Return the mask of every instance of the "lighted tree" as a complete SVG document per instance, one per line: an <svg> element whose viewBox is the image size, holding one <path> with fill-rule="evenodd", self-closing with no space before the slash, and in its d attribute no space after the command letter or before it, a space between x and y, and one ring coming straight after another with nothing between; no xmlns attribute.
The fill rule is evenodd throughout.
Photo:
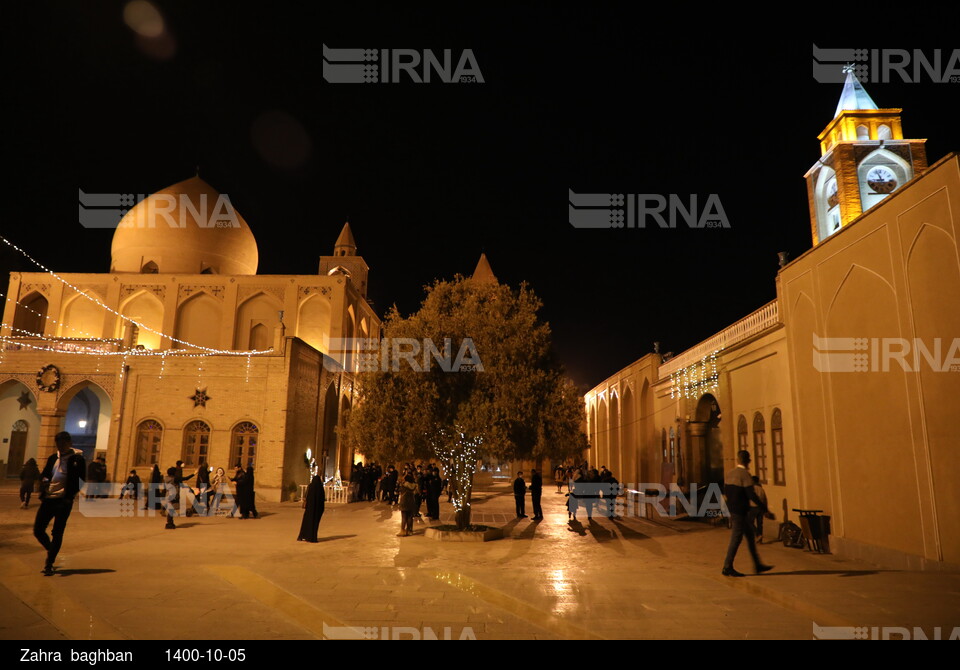
<svg viewBox="0 0 960 670"><path fill-rule="evenodd" d="M581 427L584 417L582 397L551 354L549 326L537 318L541 302L525 284L514 290L504 284L458 277L453 281L438 281L430 287L419 311L405 318L394 308L384 320L384 342L377 356L360 361L378 369L359 373L359 400L349 418L344 439L358 451L382 461L400 462L405 460L439 458L447 467L459 529L470 524L473 477L480 454L505 459L563 458L581 453L587 443Z"/></svg>

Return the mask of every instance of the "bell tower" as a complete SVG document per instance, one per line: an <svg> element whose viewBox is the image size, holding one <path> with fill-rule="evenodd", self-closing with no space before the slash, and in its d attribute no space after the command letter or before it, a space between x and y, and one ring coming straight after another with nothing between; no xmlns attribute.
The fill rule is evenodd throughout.
<svg viewBox="0 0 960 670"><path fill-rule="evenodd" d="M901 108L879 108L857 79L852 64L844 67L846 78L834 118L818 136L822 155L806 174L813 243L817 245L887 197L927 167L924 139L904 139L900 121Z"/></svg>
<svg viewBox="0 0 960 670"><path fill-rule="evenodd" d="M339 273L347 276L358 291L365 299L367 294L367 281L369 270L368 266L361 256L356 255L357 247L349 222L345 222L341 232L335 243L333 255L320 257L318 274L332 275Z"/></svg>

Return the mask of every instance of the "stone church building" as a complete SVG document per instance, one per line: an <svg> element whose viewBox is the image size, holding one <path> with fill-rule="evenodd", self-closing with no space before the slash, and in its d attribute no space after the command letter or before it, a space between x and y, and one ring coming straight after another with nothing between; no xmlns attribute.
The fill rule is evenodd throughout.
<svg viewBox="0 0 960 670"><path fill-rule="evenodd" d="M775 535L780 522L799 519L794 508L822 510L832 518L832 550L895 566L928 567L960 566L960 438L956 429L960 392L960 159L953 153L928 167L923 139L904 139L899 109L879 108L849 71L835 116L819 136L822 157L806 172L813 248L789 263L784 257L776 279L777 299L673 358L650 353L606 379L585 395L590 463L608 466L623 483L674 483L684 490L722 481L740 448L752 452L751 472L759 476L778 521L765 523L765 532Z"/></svg>
<svg viewBox="0 0 960 670"><path fill-rule="evenodd" d="M53 435L68 430L88 458L105 454L110 481L123 481L131 468L146 480L153 463L164 469L183 459L188 473L202 460L214 467L255 466L258 494L270 500L288 499L298 484L307 483L307 449L331 476L339 468L348 474L353 455L338 445L337 434L351 407L357 354L337 344L345 339L379 338L380 321L366 297L369 268L359 254L349 223L344 226L330 256L321 256L316 275L257 275L258 249L254 234L238 212L228 211L224 220L205 220L207 206L221 202L221 195L197 176L148 196L125 213L113 236L110 272L53 274L42 272L12 272L5 298L0 347L0 456L8 476L17 476L26 458L45 459L54 449Z"/></svg>

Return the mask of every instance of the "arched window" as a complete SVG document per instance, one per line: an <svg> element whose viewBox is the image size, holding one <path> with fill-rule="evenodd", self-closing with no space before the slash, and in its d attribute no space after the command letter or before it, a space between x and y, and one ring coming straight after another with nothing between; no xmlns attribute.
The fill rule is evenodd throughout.
<svg viewBox="0 0 960 670"><path fill-rule="evenodd" d="M135 455L135 466L151 466L159 463L160 450L163 430L161 425L156 420L145 420L138 425L137 432Z"/></svg>
<svg viewBox="0 0 960 670"><path fill-rule="evenodd" d="M782 417L780 409L778 408L773 412L771 420L771 429L773 460L773 471L774 484L779 485L785 485L785 469L783 447Z"/></svg>
<svg viewBox="0 0 960 670"><path fill-rule="evenodd" d="M143 265L141 269L141 273L148 274L157 274L159 271L157 263L153 261L149 261Z"/></svg>
<svg viewBox="0 0 960 670"><path fill-rule="evenodd" d="M184 467L196 467L201 459L206 463L209 450L210 432L210 427L203 421L196 420L189 423L184 429L184 437L182 454L181 459L184 463Z"/></svg>
<svg viewBox="0 0 960 670"><path fill-rule="evenodd" d="M870 138L869 129L864 125L860 125L856 127L857 137L858 140L869 140Z"/></svg>
<svg viewBox="0 0 960 670"><path fill-rule="evenodd" d="M754 449L754 454L755 470L761 484L767 484L766 452L765 425L764 419L761 413L757 412L754 416L753 423Z"/></svg>
<svg viewBox="0 0 960 670"><path fill-rule="evenodd" d="M662 459L665 463L668 459L667 444L667 440L666 429L662 429L661 441L662 453Z"/></svg>
<svg viewBox="0 0 960 670"><path fill-rule="evenodd" d="M259 430L257 426L251 422L243 422L236 425L232 431L231 452L231 465L240 465L245 468L249 466L255 466L256 453L259 440Z"/></svg>
<svg viewBox="0 0 960 670"><path fill-rule="evenodd" d="M747 421L744 415L740 415L738 419L738 426L737 430L738 436L738 450L749 450L748 437L748 428Z"/></svg>
<svg viewBox="0 0 960 670"><path fill-rule="evenodd" d="M885 124L881 124L877 129L877 140L888 140L892 139L892 134L891 130L889 126Z"/></svg>
<svg viewBox="0 0 960 670"><path fill-rule="evenodd" d="M669 432L669 462L673 463L675 460L676 447L675 442L675 433L674 428L671 428Z"/></svg>

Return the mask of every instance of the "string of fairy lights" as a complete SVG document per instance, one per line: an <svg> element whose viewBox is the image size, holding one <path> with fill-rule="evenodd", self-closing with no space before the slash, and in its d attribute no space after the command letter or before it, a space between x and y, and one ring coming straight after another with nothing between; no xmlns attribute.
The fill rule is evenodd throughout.
<svg viewBox="0 0 960 670"><path fill-rule="evenodd" d="M481 455L480 448L483 439L478 436L470 438L458 431L459 437L452 440L448 439L448 431L440 429L439 440L434 442L434 450L438 457L451 465L453 478L457 481L462 483L471 482ZM466 510L470 507L469 498L469 489L465 486L454 486L451 501L457 511ZM456 446L449 446L451 442Z"/></svg>
<svg viewBox="0 0 960 670"><path fill-rule="evenodd" d="M84 339L88 339L95 336L87 331L82 331L59 321L32 308L0 292L0 297L6 297L5 302L9 303L12 302L20 309L27 311L40 318L59 326L61 329L65 328L78 334ZM14 328L14 330L22 330L20 329ZM31 336L36 335L31 333Z"/></svg>
<svg viewBox="0 0 960 670"><path fill-rule="evenodd" d="M717 366L717 358L722 349L717 349L701 358L701 360L671 374L671 399L682 397L687 399L699 397L705 392L716 391L719 386L719 376Z"/></svg>
<svg viewBox="0 0 960 670"><path fill-rule="evenodd" d="M62 332L66 329L79 334L84 337L54 337L31 331L12 324L0 323L0 333L6 333L9 328L10 335L0 334L0 366L4 363L5 351L11 348L79 355L96 356L98 372L102 356L115 356L121 359L119 379L123 380L128 358L147 357L160 357L161 363L158 378L162 379L165 372L167 356L186 359L197 359L197 386L201 386L204 369L202 360L211 355L243 356L247 358L245 380L249 383L252 356L273 353L273 349L257 350L234 350L213 348L189 342L155 329L106 305L97 298L88 294L39 262L28 253L0 234L1 241L62 284L108 312L139 329L160 336L161 340L177 344L184 348L156 350L140 348L123 348L116 339L96 337L42 313L9 296L0 295L17 306L17 311L22 309L59 327ZM24 341L24 338L40 340L43 344Z"/></svg>

